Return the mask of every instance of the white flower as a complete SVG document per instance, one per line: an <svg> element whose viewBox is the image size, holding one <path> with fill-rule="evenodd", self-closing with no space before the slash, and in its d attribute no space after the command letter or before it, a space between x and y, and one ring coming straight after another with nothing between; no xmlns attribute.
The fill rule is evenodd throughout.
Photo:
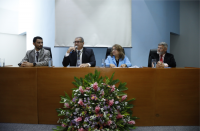
<svg viewBox="0 0 200 131"><path fill-rule="evenodd" d="M127 102L125 102L125 107L127 104Z"/></svg>
<svg viewBox="0 0 200 131"><path fill-rule="evenodd" d="M104 97L103 99L102 97L101 101L105 101Z"/></svg>
<svg viewBox="0 0 200 131"><path fill-rule="evenodd" d="M62 109L61 114L63 114L64 116L65 113Z"/></svg>
<svg viewBox="0 0 200 131"><path fill-rule="evenodd" d="M102 113L104 109L102 107L101 109Z"/></svg>
<svg viewBox="0 0 200 131"><path fill-rule="evenodd" d="M104 111L104 118L106 118L106 113Z"/></svg>

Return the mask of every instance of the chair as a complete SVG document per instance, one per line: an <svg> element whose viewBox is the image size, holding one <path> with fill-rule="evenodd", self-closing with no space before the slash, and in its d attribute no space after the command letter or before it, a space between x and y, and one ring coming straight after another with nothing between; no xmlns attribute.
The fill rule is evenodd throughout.
<svg viewBox="0 0 200 131"><path fill-rule="evenodd" d="M151 55L155 53L157 53L157 49L150 49L148 62L148 67L151 67Z"/></svg>
<svg viewBox="0 0 200 131"><path fill-rule="evenodd" d="M105 58L106 60L107 56L109 56L111 52L112 48L113 47L107 47L107 49ZM125 55L125 51L123 47L123 51Z"/></svg>
<svg viewBox="0 0 200 131"><path fill-rule="evenodd" d="M50 51L50 58L52 58L51 47L44 47L43 45L43 48Z"/></svg>

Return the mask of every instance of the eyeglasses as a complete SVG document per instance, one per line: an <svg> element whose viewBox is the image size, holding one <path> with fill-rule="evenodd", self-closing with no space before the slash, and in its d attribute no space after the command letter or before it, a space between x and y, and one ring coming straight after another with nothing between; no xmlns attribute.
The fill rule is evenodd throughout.
<svg viewBox="0 0 200 131"><path fill-rule="evenodd" d="M72 43L82 43L82 41L75 41Z"/></svg>
<svg viewBox="0 0 200 131"><path fill-rule="evenodd" d="M112 51L116 51L116 49L112 49Z"/></svg>

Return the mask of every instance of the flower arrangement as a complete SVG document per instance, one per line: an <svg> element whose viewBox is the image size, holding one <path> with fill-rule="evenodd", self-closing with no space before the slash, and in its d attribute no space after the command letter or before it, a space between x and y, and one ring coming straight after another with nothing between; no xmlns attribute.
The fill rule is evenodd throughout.
<svg viewBox="0 0 200 131"><path fill-rule="evenodd" d="M132 111L133 105L129 102L136 100L133 98L127 101L127 95L123 91L127 90L126 83L120 83L118 87L114 86L120 81L118 80L113 80L114 72L110 78L106 77L99 77L100 73L96 69L94 74L90 73L86 75L84 79L82 78L78 79L77 77L74 77L75 81L73 83L77 88L72 89L72 100L65 92L65 96L61 96L61 101L59 102L64 104L64 107L57 109L58 116L64 116L64 119L59 119L57 123L61 123L61 126L57 126L57 128L53 131L124 131L128 131L131 129L135 129L135 120L139 118L135 117L132 117Z"/></svg>

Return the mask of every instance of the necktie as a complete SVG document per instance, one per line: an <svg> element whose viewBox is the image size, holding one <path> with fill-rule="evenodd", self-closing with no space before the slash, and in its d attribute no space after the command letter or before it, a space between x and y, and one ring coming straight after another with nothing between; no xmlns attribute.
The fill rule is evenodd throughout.
<svg viewBox="0 0 200 131"><path fill-rule="evenodd" d="M39 52L36 52L37 54L36 58L38 63Z"/></svg>
<svg viewBox="0 0 200 131"><path fill-rule="evenodd" d="M78 51L77 64L77 66L80 66L80 51Z"/></svg>
<svg viewBox="0 0 200 131"><path fill-rule="evenodd" d="M76 59L80 60L80 51L78 51L78 58Z"/></svg>
<svg viewBox="0 0 200 131"><path fill-rule="evenodd" d="M163 55L160 56L160 61L163 62Z"/></svg>

